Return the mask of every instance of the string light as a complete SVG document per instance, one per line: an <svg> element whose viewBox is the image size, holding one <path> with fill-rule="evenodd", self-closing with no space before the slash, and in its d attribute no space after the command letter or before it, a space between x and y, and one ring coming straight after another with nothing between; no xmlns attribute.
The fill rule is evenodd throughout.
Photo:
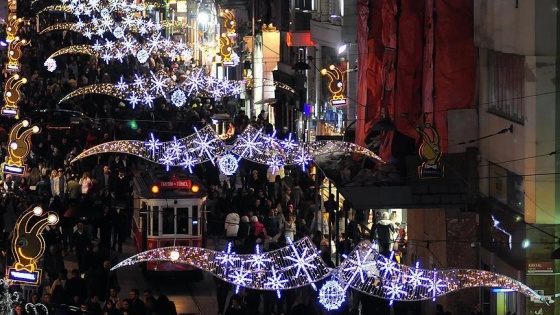
<svg viewBox="0 0 560 315"><path fill-rule="evenodd" d="M170 247L158 248L137 254L117 264L112 270L126 266L149 261L168 261L170 252L175 250L179 252L179 257L175 262L191 265L211 273L225 281L252 289L275 291L287 290L311 284L327 277L331 274L336 274L336 278L325 284L319 292L319 301L326 307L333 307L343 303L346 290L350 287L367 294L392 301L418 301L436 298L458 290L475 287L485 287L511 289L538 300L545 300L538 293L519 281L497 273L483 270L467 269L429 270L420 269L394 263L395 268L391 267L391 272L382 269L387 258L377 252L373 243L364 240L352 251L338 268L330 271L309 238L306 237L278 250L250 255L238 255L229 249L225 252L218 252L203 248L191 247Z"/></svg>
<svg viewBox="0 0 560 315"><path fill-rule="evenodd" d="M161 70L155 74L151 73L150 77L144 77L136 74L134 80L131 85L121 78L116 84L108 83L99 83L78 88L62 98L59 102L60 103L72 98L88 94L102 94L118 98L122 100L127 100L133 108L140 103L151 107L154 100L160 97L169 97L173 98L173 93L179 93L173 99L180 104L183 100L186 104L186 94L184 99L178 89L182 91L187 91L188 96L211 96L219 98L226 96L230 96L241 91L241 82L225 79L217 80L221 83L221 88L213 88L212 82L209 86L208 84L210 76L205 74L203 70L199 68L192 71L191 73L196 73L196 77L187 78L182 81L174 81L168 74ZM86 49L95 49L92 47Z"/></svg>
<svg viewBox="0 0 560 315"><path fill-rule="evenodd" d="M213 162L219 156L218 165L223 174L228 176L237 169L237 164L241 158L269 166L275 172L285 165L299 165L304 169L309 162L321 155L335 152L360 154L383 162L376 154L366 148L351 143L340 141L318 141L312 144L295 142L291 139L285 140L279 140L270 136L263 135L261 131L249 126L238 137L231 148L227 150L225 144L209 125L199 131L195 129L195 134L176 140L181 142L184 146L183 152L175 151L170 155L163 156L171 142L163 143L161 147L153 147L158 143L152 133L147 143L135 140L122 140L104 143L86 150L76 157L73 162L88 156L109 152L117 152L135 155L158 164L162 164L168 167L182 165L179 156L184 153L188 153L187 167L192 167L192 163L203 163L207 161ZM143 144L145 148L141 151L138 147ZM224 153L232 154L231 158ZM232 163L235 158L236 164Z"/></svg>

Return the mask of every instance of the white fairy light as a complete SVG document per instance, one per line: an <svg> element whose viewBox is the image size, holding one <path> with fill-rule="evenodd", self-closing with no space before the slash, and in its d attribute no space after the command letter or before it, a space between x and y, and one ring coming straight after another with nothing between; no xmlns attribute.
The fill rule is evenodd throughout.
<svg viewBox="0 0 560 315"><path fill-rule="evenodd" d="M155 96L149 93L150 92L145 92L142 99L143 104L144 104L150 108L152 108L154 104Z"/></svg>
<svg viewBox="0 0 560 315"><path fill-rule="evenodd" d="M185 87L184 89L187 93L189 96L195 94L204 89L205 85L206 78L204 74L203 69L199 68L193 70L188 74L186 80L181 84Z"/></svg>
<svg viewBox="0 0 560 315"><path fill-rule="evenodd" d="M404 289L403 285L396 281L392 281L382 286L386 290L386 294L390 301L389 305L393 304L394 300L400 300L402 296L406 295L407 293Z"/></svg>
<svg viewBox="0 0 560 315"><path fill-rule="evenodd" d="M155 157L157 152L159 151L159 148L163 146L163 143L158 140L160 139L155 138L153 133L150 133L150 137L145 146L147 147L150 152L152 157Z"/></svg>
<svg viewBox="0 0 560 315"><path fill-rule="evenodd" d="M441 279L438 276L438 272L434 270L432 277L427 279L426 283L424 285L427 289L430 294L431 292L432 300L435 301L436 297L442 293L443 291L448 289L448 285Z"/></svg>
<svg viewBox="0 0 560 315"><path fill-rule="evenodd" d="M143 90L144 88L145 83L145 79L143 76L136 74L135 75L135 76L133 84L134 87L140 90Z"/></svg>
<svg viewBox="0 0 560 315"><path fill-rule="evenodd" d="M251 158L258 153L262 153L262 140L260 140L261 134L258 132L252 134L248 133L249 134L243 134L239 135L234 146L235 147L242 152L238 155L243 158Z"/></svg>
<svg viewBox="0 0 560 315"><path fill-rule="evenodd" d="M146 62L148 60L149 56L148 52L146 50L142 49L141 49L137 52L136 56L137 60L142 64Z"/></svg>
<svg viewBox="0 0 560 315"><path fill-rule="evenodd" d="M325 307L329 311L336 310L340 308L344 302L346 298L346 292L342 286L341 286L337 280L331 279L326 282L321 288L319 292L319 303Z"/></svg>
<svg viewBox="0 0 560 315"><path fill-rule="evenodd" d="M233 175L237 170L238 166L238 162L236 157L229 153L222 156L218 159L218 164L220 172L224 175L229 176Z"/></svg>
<svg viewBox="0 0 560 315"><path fill-rule="evenodd" d="M113 31L113 36L114 34L115 38L119 39L123 37L125 35L124 32L123 28L119 26L120 27L116 27Z"/></svg>
<svg viewBox="0 0 560 315"><path fill-rule="evenodd" d="M228 246L226 251L221 253L221 254L216 255L215 260L218 261L222 268L233 267L235 267L236 263L241 259L237 257L236 253L232 251L232 243L230 242L229 241Z"/></svg>
<svg viewBox="0 0 560 315"><path fill-rule="evenodd" d="M185 146L182 142L182 141L177 140L176 136L173 136L173 141L171 141L168 145L168 150L170 150L170 153L176 157L175 159L179 159L180 155L184 152Z"/></svg>
<svg viewBox="0 0 560 315"><path fill-rule="evenodd" d="M300 148L300 152L296 155L294 159L294 163L295 163L301 167L303 172L305 172L307 166L313 159L304 147Z"/></svg>
<svg viewBox="0 0 560 315"><path fill-rule="evenodd" d="M171 102L177 107L181 107L185 105L187 100L187 98L184 92L179 88L180 89L176 89L171 95Z"/></svg>
<svg viewBox="0 0 560 315"><path fill-rule="evenodd" d="M247 261L250 265L251 269L258 271L263 270L265 270L272 261L272 260L265 255L261 253L258 245L256 245L256 254L249 258Z"/></svg>
<svg viewBox="0 0 560 315"><path fill-rule="evenodd" d="M252 281L252 274L250 270L246 270L242 268L240 270L236 270L229 274L228 275L228 279L229 277L232 282L232 283L236 285L235 294L239 294L239 288L247 285L251 283Z"/></svg>
<svg viewBox="0 0 560 315"><path fill-rule="evenodd" d="M49 72L52 72L56 70L57 66L56 60L51 58L49 58L44 62L44 66L46 67Z"/></svg>
<svg viewBox="0 0 560 315"><path fill-rule="evenodd" d="M377 265L379 269L381 277L385 278L394 276L396 274L400 272L400 268L396 262L392 261L393 255L394 257L394 252L391 252L391 258L387 258L381 255L378 259L377 261Z"/></svg>
<svg viewBox="0 0 560 315"><path fill-rule="evenodd" d="M273 175L277 174L279 170L283 167L284 167L284 163L283 159L279 156L277 155L273 155L272 158L267 161L267 164L271 171L272 175Z"/></svg>

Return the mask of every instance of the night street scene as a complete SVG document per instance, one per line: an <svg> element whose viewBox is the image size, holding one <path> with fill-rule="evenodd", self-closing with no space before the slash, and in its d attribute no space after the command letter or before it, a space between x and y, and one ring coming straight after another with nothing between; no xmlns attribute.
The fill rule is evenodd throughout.
<svg viewBox="0 0 560 315"><path fill-rule="evenodd" d="M0 315L433 315L560 315L560 262L560 149L556 119L560 110L559 3L551 0L5 0L0 2L1 103L0 112L0 237Z"/></svg>

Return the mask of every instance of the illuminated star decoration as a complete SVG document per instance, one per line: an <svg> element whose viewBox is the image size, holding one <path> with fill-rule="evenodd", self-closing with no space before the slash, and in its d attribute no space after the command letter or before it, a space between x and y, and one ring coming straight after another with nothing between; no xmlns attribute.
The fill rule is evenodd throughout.
<svg viewBox="0 0 560 315"><path fill-rule="evenodd" d="M220 171L223 175L230 176L234 174L237 171L238 167L238 161L236 157L229 153L222 156L218 159L218 164Z"/></svg>
<svg viewBox="0 0 560 315"><path fill-rule="evenodd" d="M255 133L243 133L239 135L235 142L232 152L236 154L241 158L250 159L254 157L258 153L262 153L263 148L262 135L259 131Z"/></svg>
<svg viewBox="0 0 560 315"><path fill-rule="evenodd" d="M284 166L284 162L280 156L276 155L275 155L269 160L268 160L267 164L271 170L272 175L273 175L277 174L280 169Z"/></svg>
<svg viewBox="0 0 560 315"><path fill-rule="evenodd" d="M271 273L267 278L266 282L264 284L265 287L269 289L276 290L278 298L282 297L281 296L280 290L285 288L285 284L289 281L283 278L281 273L278 273L274 267L272 267L272 269Z"/></svg>
<svg viewBox="0 0 560 315"><path fill-rule="evenodd" d="M300 152L295 156L294 160L295 164L299 165L305 173L305 171L307 166L313 159L310 154L309 154L305 148L300 148Z"/></svg>
<svg viewBox="0 0 560 315"><path fill-rule="evenodd" d="M500 223L492 214L491 217L493 223L493 227L500 231L506 235L508 236L508 242L509 248L511 251L512 247L512 235L513 234L509 233L501 227L499 225Z"/></svg>
<svg viewBox="0 0 560 315"><path fill-rule="evenodd" d="M193 173L192 169L197 163L198 165L198 160L191 155L190 153L184 151L180 164L178 164L188 170L191 174Z"/></svg>
<svg viewBox="0 0 560 315"><path fill-rule="evenodd" d="M236 270L234 271L230 274L228 276L231 280L236 286L235 290L235 294L239 294L240 288L245 286L251 282L252 280L252 275L250 270L246 270L242 268L240 270Z"/></svg>
<svg viewBox="0 0 560 315"><path fill-rule="evenodd" d="M319 292L319 303L325 307L329 311L335 310L340 308L344 302L346 298L346 291L342 287L337 280L331 279L326 282L321 288Z"/></svg>
<svg viewBox="0 0 560 315"><path fill-rule="evenodd" d="M310 274L310 270L316 269L316 266L312 265L315 258L316 253L314 253L310 250L305 247L301 253L297 250L292 240L288 239L289 246L292 251L292 255L285 257L294 263L297 269L296 274L296 278L301 274L299 273L304 273L307 279L311 282L312 278ZM314 283L311 283L312 288L317 291L317 288Z"/></svg>
<svg viewBox="0 0 560 315"><path fill-rule="evenodd" d="M260 252L260 248L258 244L254 247L256 247L256 254L251 256L251 258L247 259L247 262L251 264L250 265L251 269L258 271L265 270L263 269L267 268L268 264L272 263L272 260Z"/></svg>
<svg viewBox="0 0 560 315"><path fill-rule="evenodd" d="M235 267L237 262L239 261L239 259L236 254L236 253L232 251L232 243L230 242L229 241L226 252L222 252L222 254L215 257L215 259L220 265L224 270L228 270L228 267ZM227 274L227 272L224 273Z"/></svg>
<svg viewBox="0 0 560 315"><path fill-rule="evenodd" d="M378 259L377 261L377 265L380 272L382 278L388 278L393 276L400 272L400 270L398 264L392 260L394 256L394 252L392 251L389 259L381 255Z"/></svg>
<svg viewBox="0 0 560 315"><path fill-rule="evenodd" d="M242 270L252 270L252 280L244 286L251 289L275 291L292 289L320 281L335 273L336 279L345 292L349 286L358 291L387 300L402 301L418 301L432 299L462 289L477 287L503 288L517 291L529 297L543 301L544 297L524 284L512 278L490 271L471 269L423 270L425 280L420 280L421 284L414 293L410 281L406 281L406 270L410 266L398 265L401 270L398 276L383 279L379 285L380 272L373 268L381 257L371 242L361 241L336 270L328 268L309 238L307 237L294 242L296 250L309 247L308 257L315 256L313 264L317 268L309 270L310 279L303 271L296 276L298 262L286 258L295 256L291 245L261 254L240 255L231 253L229 258L225 257L223 252L218 252L203 248L180 246L158 248L137 254L117 264L113 269L149 261L169 261L190 265L209 272L230 283L234 283L229 275ZM263 270L255 270L250 263L258 261L258 255L263 255L267 260L261 260L264 264ZM361 262L370 266L362 266L364 282L356 269L356 264ZM179 252L172 261L170 252Z"/></svg>
<svg viewBox="0 0 560 315"><path fill-rule="evenodd" d="M212 144L215 142L220 141L217 137L210 137L209 133L201 135L196 127L195 130L196 138L192 141L196 146L191 150L194 152L198 152L198 156L206 156L214 165L215 152L215 148Z"/></svg>
<svg viewBox="0 0 560 315"><path fill-rule="evenodd" d="M155 157L159 149L163 144L163 143L158 140L160 139L155 138L153 134L154 133L150 133L150 138L146 144L146 146L150 151L152 157Z"/></svg>

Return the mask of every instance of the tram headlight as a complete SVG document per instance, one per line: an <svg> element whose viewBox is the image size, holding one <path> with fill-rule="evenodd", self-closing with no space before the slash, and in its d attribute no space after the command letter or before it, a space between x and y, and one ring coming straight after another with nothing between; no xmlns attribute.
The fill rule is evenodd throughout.
<svg viewBox="0 0 560 315"><path fill-rule="evenodd" d="M151 188L151 192L154 194L158 194L160 190L159 186L155 185L154 184Z"/></svg>
<svg viewBox="0 0 560 315"><path fill-rule="evenodd" d="M192 184L191 190L194 194L195 193L199 192L200 188L198 185L194 184L193 186Z"/></svg>

